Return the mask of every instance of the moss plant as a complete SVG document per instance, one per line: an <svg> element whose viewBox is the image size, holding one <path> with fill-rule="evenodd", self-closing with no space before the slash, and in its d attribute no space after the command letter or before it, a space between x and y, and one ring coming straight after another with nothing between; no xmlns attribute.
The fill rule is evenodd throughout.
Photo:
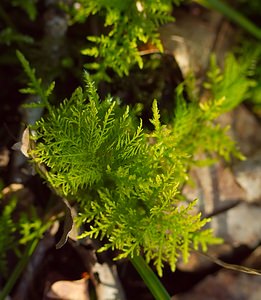
<svg viewBox="0 0 261 300"><path fill-rule="evenodd" d="M45 175L48 182L61 194L70 199L76 199L79 206L79 215L77 220L78 224L92 223L91 227L81 236L89 236L95 238L102 238L107 237L108 241L101 250L106 250L110 248L122 250L118 258L138 255L144 251L147 261L153 260L160 275L162 275L163 261L169 262L174 272L177 259L181 253L184 260L188 259L190 247L196 247L200 244L205 248L208 243L218 242L209 229L200 230L209 220L200 218L200 214L190 214L196 202L188 203L181 199L180 188L187 178L186 172L191 159L190 153L174 150L178 145L178 140L170 129L160 124L156 101L153 106L153 123L155 127L155 132L144 134L141 122L138 126L129 113L129 109L119 107L116 102L109 98L101 102L90 79L86 75L87 90L77 89L69 100L65 101L57 108L53 108L46 119L42 119L32 128L36 133L36 148L30 152L34 160L38 165L45 164L49 170Z"/></svg>
<svg viewBox="0 0 261 300"><path fill-rule="evenodd" d="M108 1L98 0L80 0L70 8L66 8L69 13L72 17L72 22L85 22L90 15L95 15L99 17L100 24L103 29L101 29L100 35L95 35L87 36L88 43L86 48L82 50L82 54L100 59L86 65L88 68L96 71L95 76L97 80L104 79L110 81L107 71L111 69L121 76L127 75L131 66L137 63L141 69L144 64L139 52L139 46L149 43L152 44L162 52L163 48L159 36L158 30L159 26L166 23L175 20L171 15L174 3L177 7L183 0L161 0L153 1L147 0L137 1L127 0L123 1L119 0Z"/></svg>
<svg viewBox="0 0 261 300"><path fill-rule="evenodd" d="M196 163L194 158L196 153L205 152L211 162L215 153L229 160L231 154L241 157L234 143L226 134L227 128L222 128L214 122L216 117L237 105L253 82L240 73L239 66L234 58L228 56L227 65L231 76L226 77L226 71L222 73L213 61L207 87L213 90L215 85L223 86L224 96L218 94L220 98L210 99L204 102L186 102L183 96L184 83L177 88L177 103L172 124L161 124L156 99L152 106L153 117L151 121L154 127L154 131L148 132L143 128L141 120L137 120L129 107L121 107L112 97L107 97L104 101L100 100L94 84L85 72L86 89L78 88L69 99L64 101L57 107L51 106L47 101L51 88L44 91L30 66L23 56L18 55L31 81L29 92L41 92L47 110L49 114L30 128L35 132L33 138L37 144L30 153L32 160L39 166L44 165L49 169L44 174L45 178L57 192L71 200L77 201L79 214L76 221L80 224L91 224L82 236L102 239L106 237L106 242L100 251L111 248L121 250L117 258L133 257L144 253L147 262L153 261L160 276L164 262L168 262L174 272L179 255L187 262L191 248L206 250L208 244L219 243L221 240L213 236L211 230L204 227L210 219L202 219L199 213L193 213L196 200L189 204L180 193L181 189L188 178L187 174L189 167ZM241 78L240 85L241 92L232 99L225 95L228 86L234 87L237 76Z"/></svg>

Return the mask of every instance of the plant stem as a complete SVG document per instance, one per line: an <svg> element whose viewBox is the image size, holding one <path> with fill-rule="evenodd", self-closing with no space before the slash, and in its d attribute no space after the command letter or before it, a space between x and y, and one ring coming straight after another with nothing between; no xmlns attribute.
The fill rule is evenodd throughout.
<svg viewBox="0 0 261 300"><path fill-rule="evenodd" d="M135 256L132 258L130 258L130 260L133 265L140 275L144 282L147 286L156 300L170 300L170 296L158 278L149 266L142 257L143 256Z"/></svg>
<svg viewBox="0 0 261 300"><path fill-rule="evenodd" d="M261 40L261 29L240 13L228 5L223 2L219 0L193 0L196 2L208 8L210 8L218 11L225 16L242 27L256 38Z"/></svg>
<svg viewBox="0 0 261 300"><path fill-rule="evenodd" d="M5 300L8 295L11 291L17 280L26 266L37 245L39 240L37 239L35 239L30 242L29 243L26 248L22 257L16 266L15 270L12 273L10 277L5 285L3 289L0 293L0 300Z"/></svg>

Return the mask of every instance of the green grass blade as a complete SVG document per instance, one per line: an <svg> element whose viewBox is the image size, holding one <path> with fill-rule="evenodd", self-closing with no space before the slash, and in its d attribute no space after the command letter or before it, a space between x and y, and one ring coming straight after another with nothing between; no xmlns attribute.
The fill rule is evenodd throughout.
<svg viewBox="0 0 261 300"><path fill-rule="evenodd" d="M0 291L0 300L5 300L7 296L8 296L15 284L18 279L26 266L35 249L38 244L39 240L37 239L30 241L26 248L24 253L22 257L18 263L15 269L12 273L2 291Z"/></svg>
<svg viewBox="0 0 261 300"><path fill-rule="evenodd" d="M171 298L170 296L162 284L159 279L141 256L136 256L130 259L131 262L140 275L144 282L147 286L156 300L170 300Z"/></svg>

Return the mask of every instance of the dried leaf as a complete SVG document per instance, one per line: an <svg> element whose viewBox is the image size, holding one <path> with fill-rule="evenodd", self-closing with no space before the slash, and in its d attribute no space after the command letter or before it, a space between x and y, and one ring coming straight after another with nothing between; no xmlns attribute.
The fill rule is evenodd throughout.
<svg viewBox="0 0 261 300"><path fill-rule="evenodd" d="M12 147L13 150L20 150L23 154L25 156L29 158L28 150L29 151L31 149L30 144L30 132L28 126L24 131L22 135L22 138L20 142L14 144Z"/></svg>
<svg viewBox="0 0 261 300"><path fill-rule="evenodd" d="M58 249L60 248L67 242L68 238L69 235L73 227L73 215L72 208L69 203L66 199L62 199L62 204L63 202L65 216L64 221L64 225L62 237L56 245L56 249Z"/></svg>
<svg viewBox="0 0 261 300"><path fill-rule="evenodd" d="M88 291L88 280L85 278L82 279L74 281L69 281L63 280L54 282L50 288L46 295L49 299L71 300L88 300L90 299Z"/></svg>

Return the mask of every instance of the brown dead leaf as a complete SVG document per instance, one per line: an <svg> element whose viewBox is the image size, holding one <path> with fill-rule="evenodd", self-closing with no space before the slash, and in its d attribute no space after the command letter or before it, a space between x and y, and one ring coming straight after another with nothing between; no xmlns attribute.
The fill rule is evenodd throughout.
<svg viewBox="0 0 261 300"><path fill-rule="evenodd" d="M25 157L29 158L29 156L28 152L30 149L30 134L29 127L27 127L23 132L22 137L20 142L15 143L12 147L13 150L17 150L22 152Z"/></svg>
<svg viewBox="0 0 261 300"><path fill-rule="evenodd" d="M46 295L46 299L51 300L51 299L70 300L88 300L90 299L88 291L88 280L87 278L83 278L83 279L72 281L63 280L54 282L51 286L49 291L48 291Z"/></svg>
<svg viewBox="0 0 261 300"><path fill-rule="evenodd" d="M0 167L7 167L8 164L10 159L10 153L8 149L6 148L4 148L0 150Z"/></svg>
<svg viewBox="0 0 261 300"><path fill-rule="evenodd" d="M56 245L56 249L58 249L60 248L67 242L68 238L69 235L73 228L73 210L69 203L66 199L62 199L62 202L65 215L64 221L64 225L63 232L62 236L59 241Z"/></svg>

